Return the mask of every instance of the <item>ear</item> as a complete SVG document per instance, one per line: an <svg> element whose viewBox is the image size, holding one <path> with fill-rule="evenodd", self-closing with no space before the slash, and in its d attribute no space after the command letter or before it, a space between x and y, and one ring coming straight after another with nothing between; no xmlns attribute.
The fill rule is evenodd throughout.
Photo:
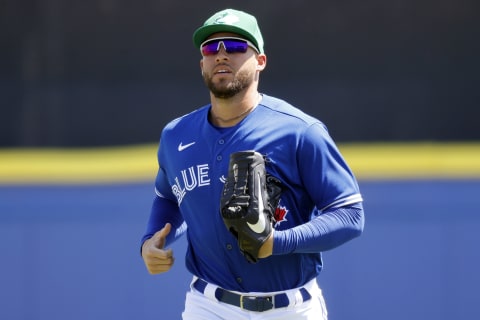
<svg viewBox="0 0 480 320"><path fill-rule="evenodd" d="M267 62L267 58L265 54L258 54L257 57L257 71L263 71L266 67Z"/></svg>
<svg viewBox="0 0 480 320"><path fill-rule="evenodd" d="M200 67L202 75L203 75L203 59L200 59Z"/></svg>

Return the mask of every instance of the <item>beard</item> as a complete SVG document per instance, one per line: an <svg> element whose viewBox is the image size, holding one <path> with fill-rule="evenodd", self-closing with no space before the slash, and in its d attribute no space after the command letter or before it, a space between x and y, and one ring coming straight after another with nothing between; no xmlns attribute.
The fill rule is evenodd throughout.
<svg viewBox="0 0 480 320"><path fill-rule="evenodd" d="M230 81L223 79L218 83L214 83L211 75L204 73L203 77L206 85L214 96L217 98L225 99L230 98L234 96L248 87L252 84L254 76L252 72L246 71L241 71L236 75L232 81Z"/></svg>

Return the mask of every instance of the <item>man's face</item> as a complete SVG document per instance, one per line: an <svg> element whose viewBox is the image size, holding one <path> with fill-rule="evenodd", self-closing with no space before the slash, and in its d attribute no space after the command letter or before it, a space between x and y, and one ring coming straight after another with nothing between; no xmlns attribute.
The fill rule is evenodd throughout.
<svg viewBox="0 0 480 320"><path fill-rule="evenodd" d="M225 99L230 98L247 88L254 82L257 75L258 57L259 55L253 48L249 47L246 52L227 53L222 42L220 44L218 53L203 55L201 63L202 74L206 85L215 97ZM230 33L217 33L210 36L207 40L210 39L226 37L240 37L236 34Z"/></svg>

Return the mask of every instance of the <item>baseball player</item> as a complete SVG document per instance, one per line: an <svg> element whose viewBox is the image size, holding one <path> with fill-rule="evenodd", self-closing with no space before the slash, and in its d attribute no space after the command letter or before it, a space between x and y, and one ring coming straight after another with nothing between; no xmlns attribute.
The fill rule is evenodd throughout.
<svg viewBox="0 0 480 320"><path fill-rule="evenodd" d="M162 131L158 153L159 170L155 182L155 195L146 232L142 239L142 256L149 272L153 274L168 272L174 263L174 255L169 245L185 233L188 240L186 267L194 275L187 295L182 319L327 319L327 312L321 290L315 280L322 269L321 252L333 249L360 235L364 225L362 199L356 180L328 133L323 123L282 100L258 92L259 78L267 63L262 36L255 17L242 11L228 9L216 13L194 32L193 41L201 54L200 66L204 81L210 92L210 103L168 123Z"/></svg>

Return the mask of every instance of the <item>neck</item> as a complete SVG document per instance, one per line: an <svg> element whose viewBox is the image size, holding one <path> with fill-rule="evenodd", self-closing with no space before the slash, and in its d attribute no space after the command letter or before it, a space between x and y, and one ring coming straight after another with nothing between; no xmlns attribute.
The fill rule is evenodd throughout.
<svg viewBox="0 0 480 320"><path fill-rule="evenodd" d="M247 96L239 97L235 97L227 99L220 99L216 98L212 99L212 107L209 114L211 123L220 127L227 127L236 125L255 109L261 99L261 95L257 92Z"/></svg>

